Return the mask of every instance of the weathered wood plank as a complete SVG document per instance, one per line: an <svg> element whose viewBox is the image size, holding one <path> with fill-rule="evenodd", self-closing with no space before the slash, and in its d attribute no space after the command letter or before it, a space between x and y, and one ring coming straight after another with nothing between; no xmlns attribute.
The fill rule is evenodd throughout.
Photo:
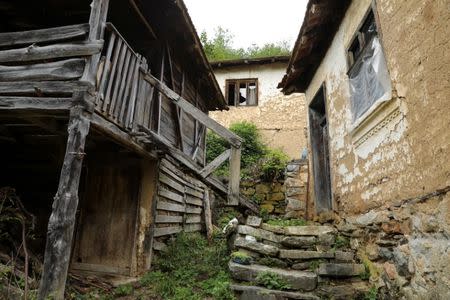
<svg viewBox="0 0 450 300"><path fill-rule="evenodd" d="M62 94L67 93L67 94L71 93L76 90L82 90L91 91L93 90L93 86L87 82L79 81L68 81L64 82L58 81L28 81L26 82L0 82L0 94L35 93L46 93L50 94L55 93Z"/></svg>
<svg viewBox="0 0 450 300"><path fill-rule="evenodd" d="M133 57L132 56L131 51L128 51L126 57L124 66L123 70L122 79L120 83L118 92L117 97L117 103L114 108L112 114L116 120L117 120L120 109L127 101L128 99L124 98L125 87L127 83L129 80L130 73L132 72L129 67Z"/></svg>
<svg viewBox="0 0 450 300"><path fill-rule="evenodd" d="M185 200L187 204L190 204L198 206L203 206L203 201L200 199L193 197L187 195Z"/></svg>
<svg viewBox="0 0 450 300"><path fill-rule="evenodd" d="M178 226L174 226L170 227L165 227L155 228L154 233L154 237L158 237L162 236L175 234L181 232L182 230L182 228Z"/></svg>
<svg viewBox="0 0 450 300"><path fill-rule="evenodd" d="M116 103L118 100L119 87L125 76L122 72L124 68L125 61L129 58L130 53L127 48L125 44L121 50L120 58L119 59L117 63L118 67L117 69L117 73L114 79L113 90L111 98L111 101L109 109L109 115L113 115L116 105Z"/></svg>
<svg viewBox="0 0 450 300"><path fill-rule="evenodd" d="M134 121L135 111L137 103L137 100L138 86L140 78L140 74L139 70L141 62L141 57L139 56L136 61L136 63L134 73L132 80L132 84L130 94L130 105L127 111L124 122L127 127L128 128L132 130L133 126L132 122Z"/></svg>
<svg viewBox="0 0 450 300"><path fill-rule="evenodd" d="M172 178L181 184L184 185L186 184L186 181L184 180L184 176L181 172L177 172L177 168L175 167L171 168L167 168L165 165L161 165L161 169L165 174L170 176Z"/></svg>
<svg viewBox="0 0 450 300"><path fill-rule="evenodd" d="M239 197L240 189L239 191L240 181L240 167L241 153L241 149L232 147L231 149L230 162L230 174L228 188L228 205L233 205L235 206L239 204Z"/></svg>
<svg viewBox="0 0 450 300"><path fill-rule="evenodd" d="M226 128L215 121L203 112L184 99L169 88L163 83L147 72L144 78L146 80L152 85L156 88L167 97L175 103L183 110L187 113L191 115L201 123L214 131L219 135L225 139L231 144L235 147L239 148L241 144L242 140L241 138Z"/></svg>
<svg viewBox="0 0 450 300"><path fill-rule="evenodd" d="M194 196L198 198L203 199L204 195L203 192L200 192L196 190L189 187L185 187L185 193L189 194L190 195Z"/></svg>
<svg viewBox="0 0 450 300"><path fill-rule="evenodd" d="M0 81L41 81L64 80L68 80L80 78L82 76L85 64L85 59L70 59L66 60L48 63L43 63L18 66L6 66L0 65Z"/></svg>
<svg viewBox="0 0 450 300"><path fill-rule="evenodd" d="M206 177L210 175L213 172L229 158L232 150L228 149L221 154L217 157L204 168L202 170L200 173L200 174L202 177Z"/></svg>
<svg viewBox="0 0 450 300"><path fill-rule="evenodd" d="M160 174L159 180L163 183L176 190L182 193L184 193L184 188L181 184L170 178L166 175L164 174Z"/></svg>
<svg viewBox="0 0 450 300"><path fill-rule="evenodd" d="M164 197L170 200L178 202L183 203L183 196L171 191L164 189L161 188L158 192L158 195L162 197Z"/></svg>
<svg viewBox="0 0 450 300"><path fill-rule="evenodd" d="M105 90L107 82L111 75L111 58L116 41L116 33L112 32L109 40L103 71L98 90L98 97L100 98L101 102L103 102L105 97Z"/></svg>
<svg viewBox="0 0 450 300"><path fill-rule="evenodd" d="M185 225L184 227L184 231L187 232L194 232L201 231L202 229L202 225L200 224L188 224L190 225Z"/></svg>
<svg viewBox="0 0 450 300"><path fill-rule="evenodd" d="M108 85L106 89L102 110L103 111L107 111L109 105L111 101L111 94L115 77L118 64L119 57L121 52L121 48L126 46L123 43L122 39L117 39L117 43L114 49L114 52L112 62L112 68L111 72L109 76Z"/></svg>
<svg viewBox="0 0 450 300"><path fill-rule="evenodd" d="M78 25L73 25L28 31L14 32L0 33L0 46L10 46L30 44L44 42L50 42L70 39L85 36L89 31L89 24L76 24Z"/></svg>
<svg viewBox="0 0 450 300"><path fill-rule="evenodd" d="M155 222L158 223L182 223L183 221L183 217L181 216L171 216L161 215L157 215L155 219Z"/></svg>
<svg viewBox="0 0 450 300"><path fill-rule="evenodd" d="M166 202L159 200L157 204L157 209L159 210L163 210L177 212L185 212L185 207L182 205Z"/></svg>
<svg viewBox="0 0 450 300"><path fill-rule="evenodd" d="M212 216L210 200L209 195L209 191L210 190L206 189L204 195L204 204L205 202L204 208L204 212L205 224L207 235L208 240L210 240L212 239L213 231Z"/></svg>
<svg viewBox="0 0 450 300"><path fill-rule="evenodd" d="M188 224L200 223L202 222L201 217L200 215L196 215L194 216L188 216L186 219L185 223Z"/></svg>
<svg viewBox="0 0 450 300"><path fill-rule="evenodd" d="M185 211L186 213L195 214L201 214L202 210L202 208L196 207L186 207Z"/></svg>
<svg viewBox="0 0 450 300"><path fill-rule="evenodd" d="M131 87L133 83L132 81L135 74L135 70L138 66L137 67L137 63L139 59L134 55L132 55L132 58L130 64L126 82L124 90L124 92L121 96L122 100L121 102L120 109L118 112L118 117L119 123L123 123L126 127L125 118L125 111L131 109L131 100L132 102L131 95Z"/></svg>
<svg viewBox="0 0 450 300"><path fill-rule="evenodd" d="M39 97L12 97L0 96L0 110L11 109L18 109L41 110L69 110L73 105L73 98L61 98Z"/></svg>
<svg viewBox="0 0 450 300"><path fill-rule="evenodd" d="M97 264L77 263L75 262L71 264L71 268L75 270L87 271L99 273L116 274L128 275L130 271L128 268L122 268Z"/></svg>
<svg viewBox="0 0 450 300"><path fill-rule="evenodd" d="M43 47L33 45L26 48L6 50L0 51L0 63L11 62L22 62L47 59L68 57L85 56L89 56L100 52L103 45L103 40L96 40L98 41L74 43L58 44L46 46L41 46Z"/></svg>

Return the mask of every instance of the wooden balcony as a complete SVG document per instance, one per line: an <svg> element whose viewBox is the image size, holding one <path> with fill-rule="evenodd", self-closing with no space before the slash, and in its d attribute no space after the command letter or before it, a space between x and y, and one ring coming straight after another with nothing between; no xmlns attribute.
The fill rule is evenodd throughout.
<svg viewBox="0 0 450 300"><path fill-rule="evenodd" d="M194 172L208 184L228 195L229 205L237 205L239 200L240 149L241 139L230 131L213 120L204 112L170 88L161 80L151 74L145 57L135 52L114 26L109 23L105 26L104 40L89 40L89 25L83 24L22 32L0 33L0 110L15 110L19 113L26 111L46 111L46 113L69 111L74 106L81 105L90 115L91 124L124 145L140 153L153 154L156 150L168 153ZM208 165L198 160L198 154L204 141L207 127L229 142L230 148ZM230 175L228 188L210 174L226 160L230 160ZM183 115L189 116L195 120L195 136L190 146L183 138ZM173 120L162 119L162 97L176 107L176 115ZM176 140L171 140L164 132L165 127L175 120L177 131ZM88 70L93 57L99 60L95 80L90 79ZM168 53L170 66L170 53Z"/></svg>

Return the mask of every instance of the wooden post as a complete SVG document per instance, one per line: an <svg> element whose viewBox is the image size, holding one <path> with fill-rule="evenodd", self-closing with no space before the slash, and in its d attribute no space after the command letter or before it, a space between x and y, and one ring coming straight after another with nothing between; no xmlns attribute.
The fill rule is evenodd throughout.
<svg viewBox="0 0 450 300"><path fill-rule="evenodd" d="M38 299L64 299L64 293L65 285L69 264L76 213L78 202L78 191L83 159L85 154L84 149L86 137L89 131L90 121L84 114L84 108L81 106L76 106L70 110L70 119L68 129L68 136L65 156L60 176L59 184L52 207L52 213L49 220L47 234L47 239L44 260L43 271L39 289Z"/></svg>
<svg viewBox="0 0 450 300"><path fill-rule="evenodd" d="M205 187L204 194L204 211L205 223L207 235L208 240L211 241L212 240L213 228L212 220L211 207L210 201L209 192L208 188Z"/></svg>
<svg viewBox="0 0 450 300"><path fill-rule="evenodd" d="M230 161L229 159L230 165L230 174L228 188L228 205L237 206L239 203L239 198L240 190L239 192L240 180L240 167L241 149L239 148L233 147L231 148Z"/></svg>

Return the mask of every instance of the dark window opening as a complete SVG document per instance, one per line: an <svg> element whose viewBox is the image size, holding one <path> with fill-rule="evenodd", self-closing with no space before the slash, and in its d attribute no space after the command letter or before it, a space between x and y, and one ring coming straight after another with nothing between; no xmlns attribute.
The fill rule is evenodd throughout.
<svg viewBox="0 0 450 300"><path fill-rule="evenodd" d="M226 95L227 101L229 106L258 106L258 84L257 79L241 79L237 80L226 80Z"/></svg>

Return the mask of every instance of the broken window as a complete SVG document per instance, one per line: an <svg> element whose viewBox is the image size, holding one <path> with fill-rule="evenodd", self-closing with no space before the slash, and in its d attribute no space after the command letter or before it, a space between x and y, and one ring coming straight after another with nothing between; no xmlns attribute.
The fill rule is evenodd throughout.
<svg viewBox="0 0 450 300"><path fill-rule="evenodd" d="M258 102L258 84L257 79L241 79L237 80L226 80L226 95L227 101L229 106L257 106Z"/></svg>
<svg viewBox="0 0 450 300"><path fill-rule="evenodd" d="M348 74L349 75L351 99L351 107L353 115L353 121L356 121L376 103L387 101L391 99L391 84L385 58L380 41L378 37L377 28L373 11L371 11L366 18L351 44L348 50L348 59L350 68Z"/></svg>

